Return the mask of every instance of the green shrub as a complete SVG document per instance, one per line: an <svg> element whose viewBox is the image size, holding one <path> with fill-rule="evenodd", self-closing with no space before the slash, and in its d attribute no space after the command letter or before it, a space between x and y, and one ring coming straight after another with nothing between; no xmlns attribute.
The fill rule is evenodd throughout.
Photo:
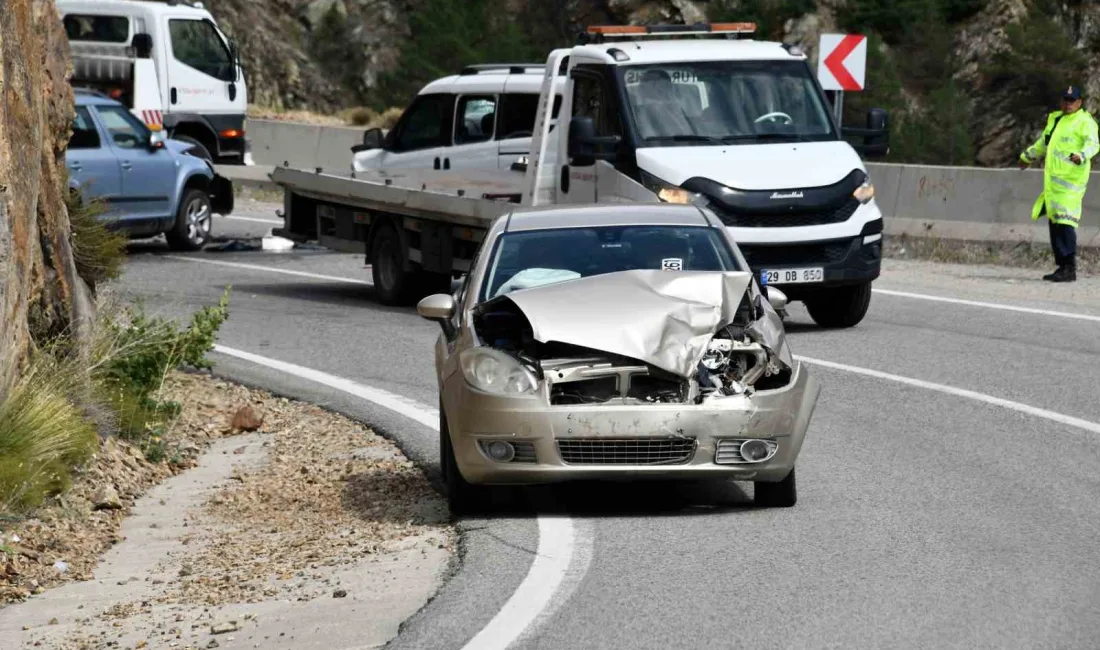
<svg viewBox="0 0 1100 650"><path fill-rule="evenodd" d="M77 272L93 289L102 283L116 279L120 275L123 263L126 257L127 236L122 232L109 228L107 221L101 218L106 211L106 204L100 200L82 201L78 193L70 191L67 202L71 231L71 243Z"/></svg>
<svg viewBox="0 0 1100 650"><path fill-rule="evenodd" d="M31 359L27 370L0 404L0 512L13 513L25 512L37 506L47 497L64 491L70 485L70 468L84 462L95 451L97 440L96 428L72 400L80 372L69 363L60 362L48 354L39 352Z"/></svg>
<svg viewBox="0 0 1100 650"><path fill-rule="evenodd" d="M378 118L377 114L372 110L366 107L356 107L350 109L345 112L344 117L345 121L350 124L356 126L366 126Z"/></svg>

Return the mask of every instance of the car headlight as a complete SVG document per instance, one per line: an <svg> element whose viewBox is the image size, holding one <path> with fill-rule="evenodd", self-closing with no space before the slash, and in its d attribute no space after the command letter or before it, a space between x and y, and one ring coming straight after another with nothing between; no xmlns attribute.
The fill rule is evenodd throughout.
<svg viewBox="0 0 1100 650"><path fill-rule="evenodd" d="M854 190L853 195L862 204L867 204L873 199L875 194L874 187L869 180L865 180L863 184L858 187Z"/></svg>
<svg viewBox="0 0 1100 650"><path fill-rule="evenodd" d="M460 365L466 381L476 388L489 393L518 395L534 392L537 385L537 378L513 357L500 351L489 348L472 348L462 352L460 356Z"/></svg>

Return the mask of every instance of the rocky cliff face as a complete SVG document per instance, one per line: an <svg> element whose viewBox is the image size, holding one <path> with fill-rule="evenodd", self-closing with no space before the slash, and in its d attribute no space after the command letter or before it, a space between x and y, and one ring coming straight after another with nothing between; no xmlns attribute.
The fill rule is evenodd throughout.
<svg viewBox="0 0 1100 650"><path fill-rule="evenodd" d="M32 334L46 336L63 332L82 333L93 308L87 287L77 275L70 243L70 227L65 204L66 189L64 157L73 111L73 96L68 80L71 69L67 40L51 0L4 0L0 16L0 311L0 400L5 393L32 344Z"/></svg>

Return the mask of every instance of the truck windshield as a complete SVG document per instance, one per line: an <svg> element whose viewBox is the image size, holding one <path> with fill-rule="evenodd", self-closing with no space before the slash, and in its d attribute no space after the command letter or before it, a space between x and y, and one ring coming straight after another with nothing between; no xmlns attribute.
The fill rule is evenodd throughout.
<svg viewBox="0 0 1100 650"><path fill-rule="evenodd" d="M684 146L716 144L751 144L770 141L817 141L838 139L828 110L805 63L801 61L766 61L722 61L671 63L631 66L623 69L623 77L638 136L647 146Z"/></svg>
<svg viewBox="0 0 1100 650"><path fill-rule="evenodd" d="M712 228L698 227L636 225L551 229L503 234L498 241L486 272L480 297L482 301L517 290L584 277L635 269L702 271L743 271L720 232Z"/></svg>

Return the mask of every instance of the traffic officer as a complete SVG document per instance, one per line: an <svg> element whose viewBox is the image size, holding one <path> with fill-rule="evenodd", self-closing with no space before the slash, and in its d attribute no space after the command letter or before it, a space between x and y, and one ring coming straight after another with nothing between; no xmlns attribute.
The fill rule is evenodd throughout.
<svg viewBox="0 0 1100 650"><path fill-rule="evenodd" d="M1025 169L1040 158L1044 159L1044 179L1043 190L1032 208L1032 220L1044 215L1048 218L1049 234L1057 268L1055 272L1044 276L1044 280L1056 282L1072 282L1076 280L1076 230L1081 218L1083 201L1091 167L1091 160L1100 150L1097 121L1082 107L1082 95L1079 86L1071 85L1062 92L1061 109L1050 113L1045 128L1037 141L1020 155L1020 168Z"/></svg>

